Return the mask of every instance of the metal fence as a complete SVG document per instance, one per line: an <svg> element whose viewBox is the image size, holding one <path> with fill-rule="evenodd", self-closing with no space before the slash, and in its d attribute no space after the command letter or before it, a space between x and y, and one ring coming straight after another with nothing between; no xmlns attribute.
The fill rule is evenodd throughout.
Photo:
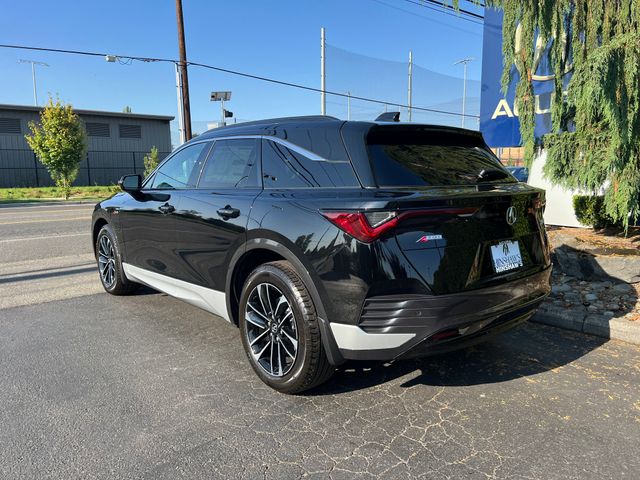
<svg viewBox="0 0 640 480"><path fill-rule="evenodd" d="M79 173L74 185L82 186L93 185L106 185L115 184L122 175L137 173L142 174L144 170L143 158L149 152L133 151L90 151L80 164ZM38 187L55 186L47 170L40 162L32 151L27 149L1 149L0 154L0 188L31 187ZM159 152L159 160L163 159L171 152Z"/></svg>

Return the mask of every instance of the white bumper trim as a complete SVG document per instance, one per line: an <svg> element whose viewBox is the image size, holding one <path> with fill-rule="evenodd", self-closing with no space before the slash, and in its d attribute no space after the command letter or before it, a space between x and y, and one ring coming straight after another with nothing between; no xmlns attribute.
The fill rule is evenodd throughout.
<svg viewBox="0 0 640 480"><path fill-rule="evenodd" d="M169 295L180 299L230 321L226 307L226 294L222 292L197 285L170 277L135 266L127 263L123 263L124 272L127 278L136 282L142 283Z"/></svg>
<svg viewBox="0 0 640 480"><path fill-rule="evenodd" d="M412 333L395 333L391 334L377 333L368 333L357 326L334 323L330 323L330 327L337 345L340 349L351 350L373 350L390 349L399 347L416 336Z"/></svg>

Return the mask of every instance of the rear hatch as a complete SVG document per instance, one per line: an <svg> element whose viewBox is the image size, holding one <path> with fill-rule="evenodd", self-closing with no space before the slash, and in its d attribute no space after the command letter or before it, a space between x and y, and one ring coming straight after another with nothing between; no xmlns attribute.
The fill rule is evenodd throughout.
<svg viewBox="0 0 640 480"><path fill-rule="evenodd" d="M372 127L367 137L367 149L379 191L379 200L388 196L387 211L396 211L397 219L393 232L402 252L436 294L447 294L482 287L535 273L549 266L548 247L542 217L545 193L515 180L488 148L479 134L462 130L415 126L385 126Z"/></svg>

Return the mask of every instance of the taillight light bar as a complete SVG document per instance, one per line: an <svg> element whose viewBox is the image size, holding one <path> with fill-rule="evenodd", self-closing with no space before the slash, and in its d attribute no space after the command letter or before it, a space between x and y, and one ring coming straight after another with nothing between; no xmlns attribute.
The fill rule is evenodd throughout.
<svg viewBox="0 0 640 480"><path fill-rule="evenodd" d="M374 241L390 230L394 228L402 221L411 218L425 216L431 216L454 215L464 217L472 216L478 209L471 207L446 207L421 210L411 210L399 212L393 210L387 211L377 211L369 212L353 211L349 212L329 211L321 211L321 214L339 228L358 240L364 243L370 243Z"/></svg>
<svg viewBox="0 0 640 480"><path fill-rule="evenodd" d="M365 243L371 243L383 234L396 226L398 222L398 218L397 214L391 217L383 223L373 227L369 224L363 212L322 212L322 215L342 230L358 240Z"/></svg>

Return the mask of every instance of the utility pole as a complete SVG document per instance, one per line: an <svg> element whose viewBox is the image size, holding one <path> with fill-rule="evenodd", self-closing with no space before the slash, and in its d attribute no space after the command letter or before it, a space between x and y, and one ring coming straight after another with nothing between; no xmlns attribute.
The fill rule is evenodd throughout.
<svg viewBox="0 0 640 480"><path fill-rule="evenodd" d="M192 135L190 111L189 92L186 51L184 30L184 26L182 4L182 0L176 0L176 12L178 31L179 55L180 59L179 66L182 89L182 99L184 120L184 133L186 141L190 140Z"/></svg>
<svg viewBox="0 0 640 480"><path fill-rule="evenodd" d="M462 110L462 119L461 124L462 128L465 128L465 118L466 96L466 91L467 69L467 64L474 60L474 58L469 57L460 60L454 63L454 65L463 64L463 87Z"/></svg>
<svg viewBox="0 0 640 480"><path fill-rule="evenodd" d="M323 26L321 29L321 115L326 115L326 83L325 60L326 60L325 53L325 48L326 44L325 41L325 29Z"/></svg>
<svg viewBox="0 0 640 480"><path fill-rule="evenodd" d="M34 106L38 106L37 92L36 75L35 66L37 65L42 66L49 67L49 65L43 62L36 61L24 59L19 59L19 63L31 63L32 75L33 92L34 98Z"/></svg>
<svg viewBox="0 0 640 480"><path fill-rule="evenodd" d="M351 120L351 98L350 91L348 91L347 94L347 114L348 120Z"/></svg>
<svg viewBox="0 0 640 480"><path fill-rule="evenodd" d="M409 53L408 74L408 121L411 122L412 120L412 69L413 65L412 58L412 52L410 49Z"/></svg>

